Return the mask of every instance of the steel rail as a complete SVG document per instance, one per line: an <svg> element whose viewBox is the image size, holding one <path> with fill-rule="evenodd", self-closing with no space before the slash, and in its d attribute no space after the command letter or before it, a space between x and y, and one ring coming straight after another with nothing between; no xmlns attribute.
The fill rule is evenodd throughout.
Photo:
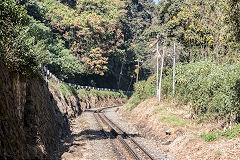
<svg viewBox="0 0 240 160"><path fill-rule="evenodd" d="M96 116L96 113L93 113L94 117L95 118L100 129L105 135L109 140L112 146L114 151L117 155L117 156L119 159L120 160L122 159L121 156L117 150L111 139L112 138L115 136L111 135L111 133L107 133L103 128L103 127L100 122L97 116L98 114Z"/></svg>
<svg viewBox="0 0 240 160"><path fill-rule="evenodd" d="M118 134L110 124L98 113L97 113L102 122L106 125L107 125L110 130L111 133L116 135L117 139L123 144L124 148L126 148L126 149L134 159L139 160L140 160L138 156L137 155L125 141L123 136Z"/></svg>
<svg viewBox="0 0 240 160"><path fill-rule="evenodd" d="M107 119L108 122L111 123L112 126L116 128L115 129L119 131L120 133L121 134L125 136L131 140L143 153L144 151L144 154L148 156L151 160L155 160L154 159L143 147L140 147L142 146L138 143L125 132L119 127L114 123L107 117L106 116L104 113L102 113L104 118Z"/></svg>
<svg viewBox="0 0 240 160"><path fill-rule="evenodd" d="M114 129L109 123L109 122L106 121L100 113L103 111L101 110L112 108L114 107L105 107L107 108L102 108L95 111L95 114L97 114L99 118L110 130L110 133L115 134L116 137L121 143L128 152L134 159L139 160L141 159L137 156L137 155L133 150L127 143L124 139L123 135L117 133Z"/></svg>
<svg viewBox="0 0 240 160"><path fill-rule="evenodd" d="M118 135L119 139L124 146L127 150L132 156L134 159L139 160L141 159L137 156L137 155L132 149L126 142L123 137L123 136L120 135L119 137Z"/></svg>
<svg viewBox="0 0 240 160"><path fill-rule="evenodd" d="M112 106L114 107L109 107L98 109L96 112L104 124L106 124L111 131L112 132L116 135L117 135L117 138L120 137L119 139L124 146L128 151L130 154L131 152L132 157L136 159L139 159L137 155L130 147L124 139L124 138L128 138L139 150L143 152L145 156L149 157L149 159L154 160L154 158L138 143L131 137L118 126L107 117L103 112L103 110L115 107L117 106ZM131 149L129 152L129 148Z"/></svg>

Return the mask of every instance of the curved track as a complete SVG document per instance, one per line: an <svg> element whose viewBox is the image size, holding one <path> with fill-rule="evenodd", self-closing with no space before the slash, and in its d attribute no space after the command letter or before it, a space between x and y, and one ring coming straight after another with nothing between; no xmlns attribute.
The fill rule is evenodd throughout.
<svg viewBox="0 0 240 160"><path fill-rule="evenodd" d="M107 108L102 108L97 110L94 112L94 116L100 128L108 138L112 139L116 138L118 141L121 144L131 157L132 158L138 160L144 159L144 160L148 159L153 160L153 157L138 143L126 133L119 127L113 122L104 114L104 110L111 108L114 108L112 107L105 107ZM115 152L117 151L116 147L114 147ZM119 159L121 159L121 157L122 156L118 155ZM105 131L104 126L105 125L107 129Z"/></svg>

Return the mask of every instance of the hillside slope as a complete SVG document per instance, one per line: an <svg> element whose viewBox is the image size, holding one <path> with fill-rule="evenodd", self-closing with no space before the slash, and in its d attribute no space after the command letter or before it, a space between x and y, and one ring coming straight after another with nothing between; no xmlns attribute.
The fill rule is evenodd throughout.
<svg viewBox="0 0 240 160"><path fill-rule="evenodd" d="M140 134L150 139L154 139L159 146L166 152L170 153L180 160L185 159L205 159L210 160L217 159L226 160L224 159L238 160L240 156L240 146L239 144L240 140L239 136L231 137L230 134L237 134L240 130L236 128L228 129L224 128L224 121L219 121L219 122L208 120L204 122L197 120L193 120L191 114L192 114L191 107L187 105L181 106L175 104L171 102L163 102L159 103L157 98L149 98L144 101L140 103L137 107L131 109L131 105L128 102L121 111L125 118L140 130ZM171 128L173 128L177 131L171 135L167 135L166 131ZM225 134L218 134L223 133Z"/></svg>
<svg viewBox="0 0 240 160"><path fill-rule="evenodd" d="M71 121L82 114L83 111L89 108L108 105L109 104L113 105L120 104L124 101L122 98L118 99L107 94L99 95L92 95L87 91L83 91L77 95L70 93L63 93L63 90L59 87L63 84L58 84L53 80L46 82L40 75L33 78L25 78L17 73L11 72L0 62L0 121L0 159L48 159L55 158L64 147L61 140L68 136L71 134L70 127Z"/></svg>
<svg viewBox="0 0 240 160"><path fill-rule="evenodd" d="M9 72L3 64L0 64L1 69L0 74L0 88L1 92L0 97L0 117L1 121L0 128L0 157L4 158L25 159L35 158L40 159L46 158L57 149L57 145L60 140L60 137L65 135L68 131L68 122L62 118L63 116L58 107L44 80L39 78L25 79L18 74Z"/></svg>

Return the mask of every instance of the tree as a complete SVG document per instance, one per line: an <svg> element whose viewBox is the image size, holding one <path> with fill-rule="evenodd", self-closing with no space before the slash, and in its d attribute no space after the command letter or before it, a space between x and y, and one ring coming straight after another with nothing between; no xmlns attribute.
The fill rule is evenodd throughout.
<svg viewBox="0 0 240 160"><path fill-rule="evenodd" d="M216 0L205 1L203 0L198 1L192 0L184 0L180 1L172 0L166 1L160 1L155 11L155 18L150 30L149 34L155 34L157 33L165 37L165 45L171 45L170 42L178 42L182 46L184 50L181 55L181 61L185 61L185 62L202 60L203 59L216 61L219 63L227 62L232 63L237 61L239 50L238 52L237 46L239 46L239 42L234 34L233 23L232 24L234 18L230 21L231 13L229 10L231 4L223 0L218 1Z"/></svg>
<svg viewBox="0 0 240 160"><path fill-rule="evenodd" d="M125 36L125 40L127 45L127 53L126 58L128 61L127 60L126 64L130 69L130 70L127 75L135 75L134 71L136 68L136 64L135 60L138 58L145 61L144 62L140 71L142 76L140 76L140 79L146 79L150 72L149 73L149 68L146 60L147 60L146 48L148 44L146 43L149 43L145 41L144 32L147 28L149 28L152 22L152 13L154 9L154 4L153 0L128 0L127 2L126 11L127 9L126 18L122 23L124 24L123 32ZM131 78L129 77L130 82Z"/></svg>
<svg viewBox="0 0 240 160"><path fill-rule="evenodd" d="M108 60L118 54L122 54L122 46L124 43L123 39L124 37L121 30L121 23L118 22L124 17L124 9L123 11L124 3L119 0L114 1L102 0L78 0L74 8L69 7L57 1L51 0L47 0L43 2L46 6L46 19L50 22L52 30L60 34L65 42L65 46L70 50L70 53L77 57L84 67L86 72L90 74L97 74L104 75L105 72L107 72L110 65Z"/></svg>
<svg viewBox="0 0 240 160"><path fill-rule="evenodd" d="M39 63L38 58L33 51L32 43L28 39L26 42L27 35L23 27L28 23L28 18L26 12L23 7L19 3L19 1L8 0L0 1L0 11L1 9L0 16L0 58L10 70L18 72L25 75L30 75L34 73L37 69Z"/></svg>

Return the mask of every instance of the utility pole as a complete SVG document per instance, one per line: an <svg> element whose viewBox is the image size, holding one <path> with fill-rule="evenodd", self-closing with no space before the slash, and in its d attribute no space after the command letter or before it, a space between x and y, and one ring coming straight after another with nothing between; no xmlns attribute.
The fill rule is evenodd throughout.
<svg viewBox="0 0 240 160"><path fill-rule="evenodd" d="M138 62L137 67L137 71L136 84L136 89L135 89L137 93L138 85L138 80L140 67L140 62L143 62L139 60L139 58L136 60L134 60ZM137 94L135 94L135 100L136 102L136 98Z"/></svg>
<svg viewBox="0 0 240 160"><path fill-rule="evenodd" d="M157 72L156 77L156 90L158 96L158 89L159 91L158 82L158 76L159 64L158 60L159 62L159 56L158 58L159 54L159 41L158 41L156 46L157 54L157 63L156 61L157 65L157 69L156 67ZM157 38L159 38L158 36Z"/></svg>
<svg viewBox="0 0 240 160"><path fill-rule="evenodd" d="M136 91L138 87L138 80L140 68L140 62L144 62L142 61L140 61L139 58L136 60L134 60L138 62L137 67L137 71L136 84Z"/></svg>
<svg viewBox="0 0 240 160"><path fill-rule="evenodd" d="M176 46L174 42L174 47L173 60L173 98L175 95L175 69L176 71L175 65L176 51Z"/></svg>
<svg viewBox="0 0 240 160"><path fill-rule="evenodd" d="M136 90L138 87L138 81L139 69L139 58L137 61L138 63L137 68L137 72L136 85Z"/></svg>
<svg viewBox="0 0 240 160"><path fill-rule="evenodd" d="M165 47L163 47L163 52L162 56L161 69L160 75L159 88L159 95L158 93L159 103L161 99L161 89L162 77L163 67L164 61Z"/></svg>
<svg viewBox="0 0 240 160"><path fill-rule="evenodd" d="M122 61L121 69L119 77L118 86L118 90L120 88L120 84L122 73L123 63Z"/></svg>
<svg viewBox="0 0 240 160"><path fill-rule="evenodd" d="M157 60L156 64L157 62L156 67L157 74L156 72L156 87L157 97L159 94L159 87L158 83L159 83L158 77L159 73L158 74L159 70L159 57L157 56L161 55L159 53L159 42L161 39L162 38L158 35L156 40L154 41L153 42L153 43L148 46L150 48L156 44L156 49L157 57L156 62Z"/></svg>
<svg viewBox="0 0 240 160"><path fill-rule="evenodd" d="M138 87L138 81L139 69L139 59L137 59L138 64L137 65L137 71L136 84L136 91Z"/></svg>

